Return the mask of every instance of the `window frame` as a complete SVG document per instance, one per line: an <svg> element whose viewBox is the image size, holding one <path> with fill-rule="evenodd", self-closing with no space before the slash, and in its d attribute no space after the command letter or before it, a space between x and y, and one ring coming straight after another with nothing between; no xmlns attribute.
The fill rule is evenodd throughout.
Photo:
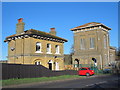
<svg viewBox="0 0 120 90"><path fill-rule="evenodd" d="M89 38L90 42L89 45L90 43L90 47L88 48L93 49L95 48L95 37L91 37Z"/></svg>
<svg viewBox="0 0 120 90"><path fill-rule="evenodd" d="M60 54L60 46L59 45L55 45L55 54ZM56 46L57 46L57 47L56 48Z"/></svg>
<svg viewBox="0 0 120 90"><path fill-rule="evenodd" d="M42 52L42 47L41 42L36 42L36 52L34 53L42 53L41 50ZM37 46L39 46L39 50L37 50Z"/></svg>
<svg viewBox="0 0 120 90"><path fill-rule="evenodd" d="M80 48L81 50L85 50L86 46L86 42L85 38L81 38L80 41Z"/></svg>
<svg viewBox="0 0 120 90"><path fill-rule="evenodd" d="M47 43L46 49L46 53L49 54L51 54L51 44L49 43ZM49 44L49 48L48 50L48 46Z"/></svg>
<svg viewBox="0 0 120 90"><path fill-rule="evenodd" d="M36 61L35 64L36 65L41 65L41 62L40 61Z"/></svg>

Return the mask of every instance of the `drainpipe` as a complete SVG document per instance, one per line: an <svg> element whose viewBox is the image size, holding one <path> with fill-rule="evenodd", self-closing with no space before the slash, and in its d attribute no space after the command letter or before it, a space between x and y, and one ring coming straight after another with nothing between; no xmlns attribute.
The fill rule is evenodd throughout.
<svg viewBox="0 0 120 90"><path fill-rule="evenodd" d="M107 33L107 41L108 53L108 64L109 62L109 35Z"/></svg>
<svg viewBox="0 0 120 90"><path fill-rule="evenodd" d="M23 65L24 63L24 36L23 38Z"/></svg>

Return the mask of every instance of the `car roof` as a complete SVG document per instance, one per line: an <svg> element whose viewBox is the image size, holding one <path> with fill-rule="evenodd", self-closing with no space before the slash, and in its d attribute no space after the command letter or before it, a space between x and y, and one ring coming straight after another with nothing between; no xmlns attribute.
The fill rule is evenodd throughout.
<svg viewBox="0 0 120 90"><path fill-rule="evenodd" d="M80 67L83 68L91 68L89 67Z"/></svg>

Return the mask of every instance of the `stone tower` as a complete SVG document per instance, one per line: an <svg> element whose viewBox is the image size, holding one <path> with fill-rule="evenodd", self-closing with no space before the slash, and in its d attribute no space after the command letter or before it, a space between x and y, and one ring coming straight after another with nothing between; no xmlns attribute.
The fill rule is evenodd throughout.
<svg viewBox="0 0 120 90"><path fill-rule="evenodd" d="M72 32L73 30L74 36L74 49L75 51L73 56L72 56L74 67L76 68L81 66L82 67L86 67L94 65L95 62L91 59L94 58L97 60L96 64L99 68L103 69L102 68L109 64L109 54L110 56L109 47L110 49L109 40L109 30L110 30L112 29L108 27L103 24L95 22L90 22L92 23L88 23L71 29Z"/></svg>

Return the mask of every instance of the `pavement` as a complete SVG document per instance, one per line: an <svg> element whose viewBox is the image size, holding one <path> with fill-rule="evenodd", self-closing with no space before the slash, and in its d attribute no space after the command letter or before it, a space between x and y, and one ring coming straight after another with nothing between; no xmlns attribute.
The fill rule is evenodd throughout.
<svg viewBox="0 0 120 90"><path fill-rule="evenodd" d="M95 75L93 76L81 78L68 79L64 80L49 81L43 82L29 83L27 84L16 85L6 86L2 88L92 88L90 89L95 88L119 88L120 84L120 82L119 84L120 78L116 75Z"/></svg>

